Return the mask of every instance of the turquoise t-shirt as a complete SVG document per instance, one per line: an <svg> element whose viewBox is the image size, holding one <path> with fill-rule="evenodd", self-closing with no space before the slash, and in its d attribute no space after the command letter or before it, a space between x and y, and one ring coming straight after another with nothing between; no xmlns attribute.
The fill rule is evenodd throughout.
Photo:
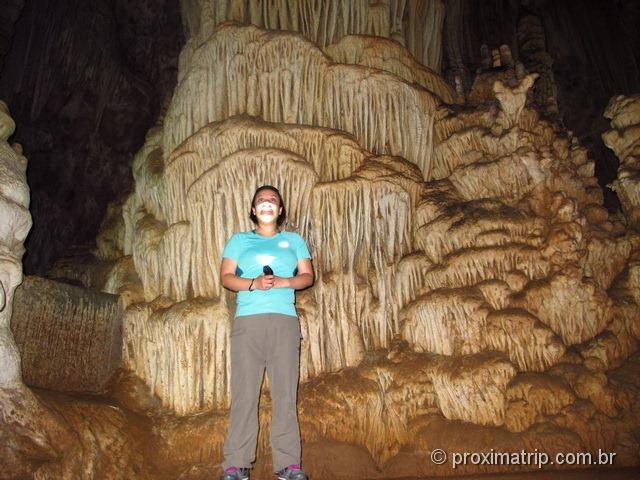
<svg viewBox="0 0 640 480"><path fill-rule="evenodd" d="M266 237L251 231L234 234L227 243L221 257L234 260L237 264L236 274L242 278L255 278L263 274L263 266L270 265L274 275L282 277L293 277L296 271L298 259L312 258L305 243L299 234L292 232L279 232L274 236ZM295 291L291 288L272 288L268 290L242 290L237 293L237 304L235 317L265 313L281 313L286 315L297 316L294 304L295 300Z"/></svg>

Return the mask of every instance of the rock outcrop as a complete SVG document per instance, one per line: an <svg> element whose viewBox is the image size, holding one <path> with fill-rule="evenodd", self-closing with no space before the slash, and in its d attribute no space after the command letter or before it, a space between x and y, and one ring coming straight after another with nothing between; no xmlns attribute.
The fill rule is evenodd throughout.
<svg viewBox="0 0 640 480"><path fill-rule="evenodd" d="M150 130L131 167L136 190L111 206L103 222L94 257L85 255L56 264L55 274L119 296L122 316L122 358L108 394L131 413L146 414L153 452L172 452L141 466L184 478L206 478L219 463L229 400L229 334L233 319L234 294L222 288L218 272L222 249L232 233L251 228L247 209L256 186L272 183L282 191L289 215L284 228L298 231L310 246L316 277L315 286L297 295L302 336L299 408L305 462L312 478L385 478L508 470L506 466L468 465L458 471L431 463L430 452L439 447L447 451L532 450L548 453L604 450L618 453L616 465L637 465L639 382L640 301L638 283L639 233L632 228L634 200L624 206L631 219L608 214L594 172L594 163L576 139L540 114L530 90L538 75L509 60L511 51L500 52L500 64L479 73L466 103L436 72L419 66L409 53L385 38L387 11L395 2L382 3L369 37L350 35L350 29L328 36L331 25L312 36L305 28L309 12L294 19L292 11L247 8L246 2L184 1L189 40L181 57L179 81L161 124ZM264 391L257 470L267 475L269 401ZM341 470L349 455L361 468ZM321 456L325 446L337 459L329 464ZM613 126L616 130L639 122L632 119ZM335 21L332 11L322 12L318 18ZM260 26L220 22L249 20ZM140 460L131 453L126 468ZM375 18L363 7L362 18ZM353 18L349 9L341 20Z"/></svg>

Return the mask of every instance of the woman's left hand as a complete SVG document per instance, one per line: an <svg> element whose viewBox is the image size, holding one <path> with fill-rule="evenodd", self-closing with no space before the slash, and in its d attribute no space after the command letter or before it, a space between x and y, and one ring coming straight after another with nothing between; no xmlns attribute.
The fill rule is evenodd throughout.
<svg viewBox="0 0 640 480"><path fill-rule="evenodd" d="M288 278L281 277L273 275L274 282L272 288L290 288L290 279Z"/></svg>

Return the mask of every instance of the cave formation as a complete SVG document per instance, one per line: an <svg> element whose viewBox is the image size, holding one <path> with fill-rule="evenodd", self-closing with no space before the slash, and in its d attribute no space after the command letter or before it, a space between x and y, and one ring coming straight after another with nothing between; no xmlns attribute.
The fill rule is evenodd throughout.
<svg viewBox="0 0 640 480"><path fill-rule="evenodd" d="M444 1L182 0L179 7L168 2L55 2L14 0L3 12L0 48L0 172L0 450L2 478L214 479L219 473L230 402L229 338L236 295L221 286L219 266L223 247L232 233L252 228L246 209L257 185L278 186L289 210L285 229L299 232L310 246L316 278L314 286L296 294L302 339L298 408L305 470L315 479L411 478L538 470L537 465L434 464L432 451L473 452L615 453L615 468L640 466L640 159L640 76L626 35L639 23L640 11L629 2L578 8L577 3ZM260 402L260 437L252 478L270 478L269 433L271 394L266 376ZM617 37L606 27L624 16Z"/></svg>

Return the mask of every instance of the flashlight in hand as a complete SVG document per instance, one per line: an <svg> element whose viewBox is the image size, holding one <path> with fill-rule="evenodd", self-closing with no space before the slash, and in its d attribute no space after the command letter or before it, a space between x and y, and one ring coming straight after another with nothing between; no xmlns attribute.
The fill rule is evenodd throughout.
<svg viewBox="0 0 640 480"><path fill-rule="evenodd" d="M273 275L273 271L269 265L265 265L263 268L263 273L266 275Z"/></svg>

